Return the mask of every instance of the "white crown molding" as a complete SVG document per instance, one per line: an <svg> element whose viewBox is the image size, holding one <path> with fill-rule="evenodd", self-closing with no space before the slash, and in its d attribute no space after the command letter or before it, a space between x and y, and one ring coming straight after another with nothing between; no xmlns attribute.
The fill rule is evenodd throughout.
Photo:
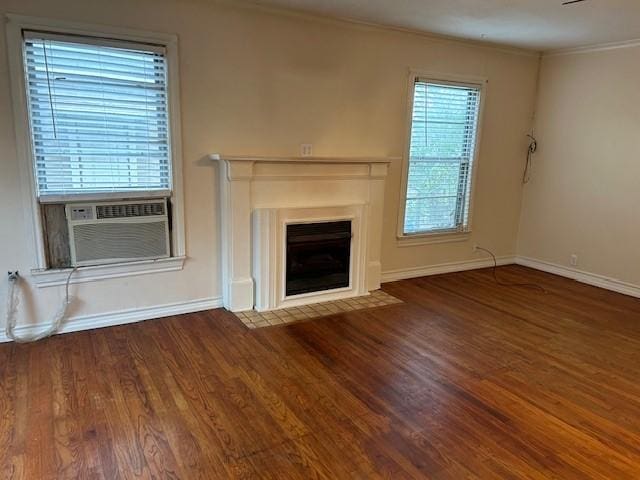
<svg viewBox="0 0 640 480"><path fill-rule="evenodd" d="M624 41L596 44L578 47L550 50L542 53L542 58L561 56L592 53L627 48L640 47L640 39L632 39Z"/></svg>
<svg viewBox="0 0 640 480"><path fill-rule="evenodd" d="M609 277L564 266L545 261L522 256L518 256L515 260L516 264L553 274L572 279L579 282L634 297L640 298L640 286Z"/></svg>
<svg viewBox="0 0 640 480"><path fill-rule="evenodd" d="M427 266L408 268L404 269L390 270L382 273L382 283L386 283L395 281L434 275L459 272L491 267L494 265L492 258L482 258L480 259L446 263ZM498 267L515 263L515 256L502 256L497 258Z"/></svg>
<svg viewBox="0 0 640 480"><path fill-rule="evenodd" d="M222 304L221 297L212 297L203 299L193 300L157 306L132 309L115 312L82 316L74 317L64 322L59 334L127 324L170 316L220 308ZM17 336L31 335L45 329L49 325L41 324L33 325L20 325L16 327L15 332ZM0 329L0 342L12 341L6 336L5 330Z"/></svg>
<svg viewBox="0 0 640 480"><path fill-rule="evenodd" d="M367 29L399 33L422 37L427 40L458 45L464 47L477 48L507 54L525 56L538 56L540 51L525 48L479 40L469 39L412 28L396 26L356 19L351 17L318 13L278 6L259 3L255 0L245 0L241 2L237 0L217 0L221 4L225 4L233 8L244 8L259 11L273 15L279 15L306 19L333 24L339 24Z"/></svg>

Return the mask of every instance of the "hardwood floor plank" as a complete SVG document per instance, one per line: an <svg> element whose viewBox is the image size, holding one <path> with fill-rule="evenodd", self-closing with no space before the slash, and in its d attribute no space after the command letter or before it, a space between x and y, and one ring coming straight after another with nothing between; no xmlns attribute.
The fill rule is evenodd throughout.
<svg viewBox="0 0 640 480"><path fill-rule="evenodd" d="M20 370L16 363L15 344L8 348L0 349L0 415L3 425L6 421L4 428L0 428L0 458L2 462L0 466L0 471L2 478L11 479L21 477L20 466L16 461L19 456L19 450L22 446L23 436L20 425L12 422L22 411L20 407L25 401L24 397L26 376L20 376Z"/></svg>
<svg viewBox="0 0 640 480"><path fill-rule="evenodd" d="M0 473L3 479L100 478L263 479L636 479L640 472L640 301L517 265L498 269L502 281L540 283L546 291L496 285L490 268L384 284L384 289L405 303L340 314L285 326L248 330L232 313L216 310L61 336L30 345L0 344Z"/></svg>
<svg viewBox="0 0 640 480"><path fill-rule="evenodd" d="M59 342L57 338L50 342L52 354L49 364L51 375L53 406L53 428L54 428L57 470L63 478L80 478L89 476L89 465L94 459L84 451L90 449L90 442L85 442L79 423L80 410L77 390L81 390L84 379L84 375L80 372L75 373L72 363L72 350L75 342Z"/></svg>

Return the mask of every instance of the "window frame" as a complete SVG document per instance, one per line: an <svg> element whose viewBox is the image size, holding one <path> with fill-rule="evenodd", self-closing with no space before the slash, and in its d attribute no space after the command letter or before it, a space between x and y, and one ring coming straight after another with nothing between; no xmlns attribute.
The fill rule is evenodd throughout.
<svg viewBox="0 0 640 480"><path fill-rule="evenodd" d="M437 243L464 241L469 238L472 230L475 190L482 132L484 104L486 100L488 79L484 77L435 73L417 69L410 69L408 77L407 99L405 123L405 134L402 167L402 177L396 237L400 246L407 246ZM455 230L409 233L404 232L410 156L411 137L415 88L415 84L417 80L436 84L480 88L480 98L473 157L471 163L469 198L469 205L467 215L468 222L465 229L461 231Z"/></svg>
<svg viewBox="0 0 640 480"><path fill-rule="evenodd" d="M114 48L118 49L142 51L157 54L161 54L164 60L165 78L165 93L167 101L166 110L168 128L167 135L167 145L169 149L169 186L165 188L158 188L146 190L130 190L94 192L79 191L75 192L62 192L52 193L36 188L36 192L40 204L100 201L123 198L131 199L168 198L173 190L173 170L172 135L170 126L169 95L168 61L167 50L165 45L118 40L112 38L92 37L55 33L48 29L47 31L22 29L23 63L29 58L24 44L28 41L51 40L57 42L66 42L90 46ZM32 153L36 135L33 118L34 112L33 106L27 94L27 107ZM24 69L25 85L30 85L29 72ZM36 187L38 187L38 179L34 169L34 176ZM51 94L49 92L49 101L52 106ZM37 165L37 159L33 158L33 162Z"/></svg>
<svg viewBox="0 0 640 480"><path fill-rule="evenodd" d="M180 117L178 39L175 34L159 33L100 25L53 20L44 18L7 14L6 34L7 40L17 155L20 171L20 179L23 203L28 221L30 241L34 250L34 261L32 272L60 272L47 268L43 223L42 225L41 203L38 198L29 116L29 109L25 81L25 69L23 47L23 30L39 30L58 35L64 35L120 42L155 45L165 47L167 67L167 86L171 157L171 193L169 199L172 205L172 258L175 269L181 269L185 258L184 201L182 169L181 121ZM61 202L99 200L140 197L140 195L116 194L103 194L74 196ZM158 265L166 270L166 258L164 262L158 261ZM154 197L153 193L149 192L148 198Z"/></svg>

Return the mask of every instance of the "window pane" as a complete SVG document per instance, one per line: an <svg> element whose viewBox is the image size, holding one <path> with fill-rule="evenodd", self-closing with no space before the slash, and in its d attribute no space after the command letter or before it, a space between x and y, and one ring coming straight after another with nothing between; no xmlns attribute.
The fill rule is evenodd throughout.
<svg viewBox="0 0 640 480"><path fill-rule="evenodd" d="M412 117L404 229L405 234L452 230L463 230L467 227L471 166L474 153L480 95L480 88L474 87L436 84L418 81L415 84Z"/></svg>
<svg viewBox="0 0 640 480"><path fill-rule="evenodd" d="M24 43L27 86L36 176L39 196L118 192L144 192L170 189L170 155L166 74L166 60L163 54L151 51L77 43L46 38L32 38L34 34L29 34Z"/></svg>

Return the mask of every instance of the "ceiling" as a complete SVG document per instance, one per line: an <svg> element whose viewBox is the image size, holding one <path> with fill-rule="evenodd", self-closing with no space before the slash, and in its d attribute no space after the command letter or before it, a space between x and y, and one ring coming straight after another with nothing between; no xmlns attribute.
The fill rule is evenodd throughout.
<svg viewBox="0 0 640 480"><path fill-rule="evenodd" d="M640 38L640 0L589 0L562 7L562 0L253 0L253 3L360 21L512 46L543 51L630 40Z"/></svg>

